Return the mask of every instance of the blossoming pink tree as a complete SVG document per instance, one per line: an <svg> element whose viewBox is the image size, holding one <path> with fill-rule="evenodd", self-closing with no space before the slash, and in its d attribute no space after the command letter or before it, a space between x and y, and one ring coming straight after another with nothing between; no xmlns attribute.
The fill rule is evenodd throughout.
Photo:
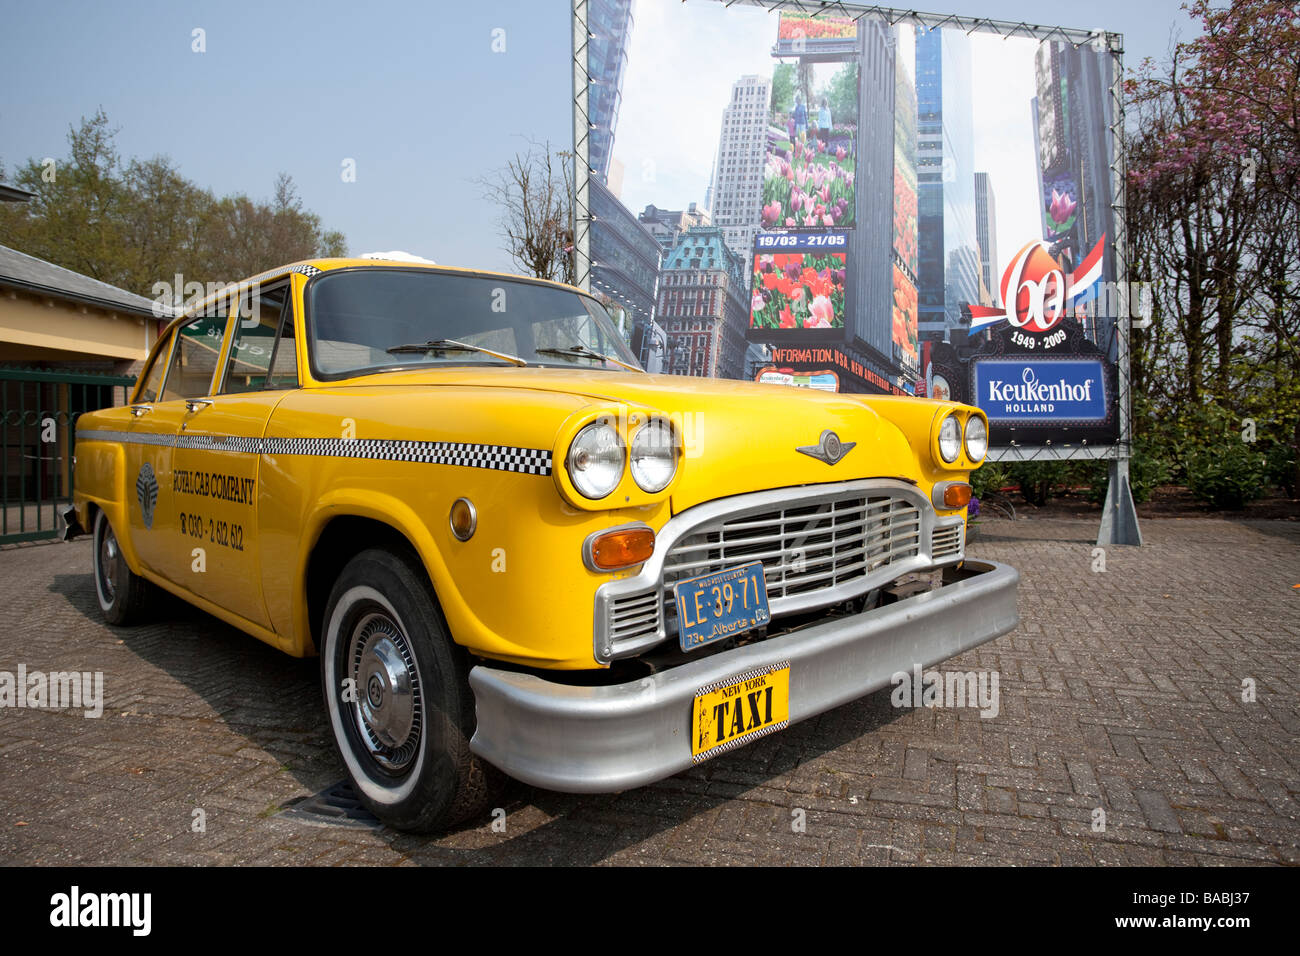
<svg viewBox="0 0 1300 956"><path fill-rule="evenodd" d="M1300 447L1300 152L1300 16L1294 3L1277 0L1237 0L1226 8L1198 0L1184 7L1203 24L1204 33L1175 47L1164 65L1145 61L1124 85L1128 101L1127 192L1131 279L1149 281L1153 288L1152 326L1136 336L1133 357L1134 391L1139 431L1146 421L1153 433L1194 429L1208 406L1217 406L1233 420L1250 417L1270 439Z"/></svg>

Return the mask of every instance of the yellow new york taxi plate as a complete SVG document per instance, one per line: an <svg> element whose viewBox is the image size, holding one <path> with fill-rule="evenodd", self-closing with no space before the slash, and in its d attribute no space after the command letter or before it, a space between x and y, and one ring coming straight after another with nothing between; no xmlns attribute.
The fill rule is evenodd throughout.
<svg viewBox="0 0 1300 956"><path fill-rule="evenodd" d="M786 661L753 670L701 687L694 698L692 720L692 745L693 761L697 763L787 726L789 722L789 686L790 664Z"/></svg>

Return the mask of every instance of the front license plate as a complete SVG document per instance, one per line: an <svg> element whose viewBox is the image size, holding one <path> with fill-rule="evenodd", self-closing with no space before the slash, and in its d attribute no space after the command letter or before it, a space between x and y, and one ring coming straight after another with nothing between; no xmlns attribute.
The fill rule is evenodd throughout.
<svg viewBox="0 0 1300 956"><path fill-rule="evenodd" d="M715 641L738 635L770 622L770 615L761 561L678 582L673 586L677 607L680 648L684 651L690 651Z"/></svg>
<svg viewBox="0 0 1300 956"><path fill-rule="evenodd" d="M692 719L692 743L693 761L697 763L769 733L785 728L789 721L789 662L784 662L746 672L735 677L700 688L694 699Z"/></svg>

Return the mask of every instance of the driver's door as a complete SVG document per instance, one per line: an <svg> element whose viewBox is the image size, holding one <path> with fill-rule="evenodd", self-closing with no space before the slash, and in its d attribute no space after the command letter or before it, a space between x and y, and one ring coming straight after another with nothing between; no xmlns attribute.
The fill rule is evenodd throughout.
<svg viewBox="0 0 1300 956"><path fill-rule="evenodd" d="M272 411L289 390L298 387L290 280L274 280L249 290L231 322L230 343L215 376L190 401L179 427L174 458L180 524L178 566L188 569L185 586L196 595L263 627L271 627L263 595L257 516L261 459L260 444ZM183 348L187 342L183 334L178 344Z"/></svg>

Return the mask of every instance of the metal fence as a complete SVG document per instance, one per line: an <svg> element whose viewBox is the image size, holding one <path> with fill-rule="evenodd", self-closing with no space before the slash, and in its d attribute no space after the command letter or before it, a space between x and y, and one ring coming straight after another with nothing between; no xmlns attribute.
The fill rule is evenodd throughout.
<svg viewBox="0 0 1300 956"><path fill-rule="evenodd" d="M62 532L58 510L72 500L74 475L73 460L76 418L84 412L126 404L135 377L87 373L0 368L0 544L55 538Z"/></svg>

